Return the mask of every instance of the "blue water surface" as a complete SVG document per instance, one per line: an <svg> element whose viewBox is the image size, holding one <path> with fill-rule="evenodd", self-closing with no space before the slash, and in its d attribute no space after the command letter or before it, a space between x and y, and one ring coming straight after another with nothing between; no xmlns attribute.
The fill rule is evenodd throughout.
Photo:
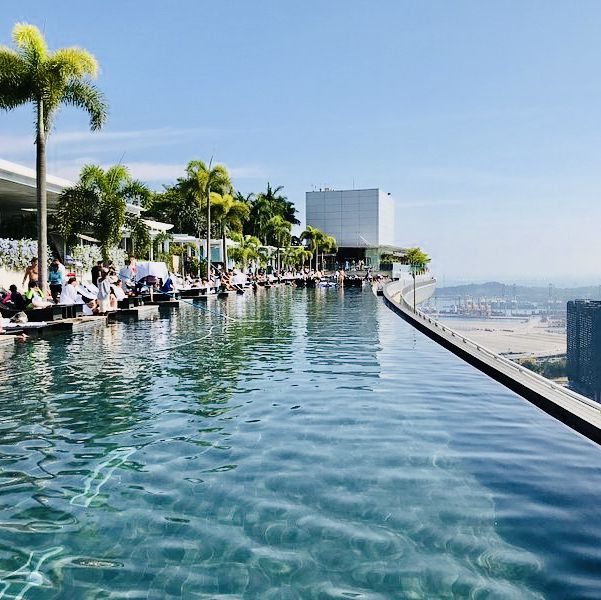
<svg viewBox="0 0 601 600"><path fill-rule="evenodd" d="M440 598L509 599L601 597L601 450L418 333L366 291L270 289L167 313L157 318L23 344L1 351L0 382L0 598L164 599L175 598L341 599Z"/></svg>

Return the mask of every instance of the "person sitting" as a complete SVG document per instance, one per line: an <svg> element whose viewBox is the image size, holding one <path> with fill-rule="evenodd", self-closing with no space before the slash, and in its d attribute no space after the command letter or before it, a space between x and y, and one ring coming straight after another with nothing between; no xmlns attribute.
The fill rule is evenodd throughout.
<svg viewBox="0 0 601 600"><path fill-rule="evenodd" d="M91 316L98 315L99 313L97 301L93 299L83 305L83 314L86 316Z"/></svg>
<svg viewBox="0 0 601 600"><path fill-rule="evenodd" d="M37 309L44 308L51 305L53 302L48 301L45 294L39 287L37 281L30 281L28 290L25 294L26 308L27 310L32 309Z"/></svg>
<svg viewBox="0 0 601 600"><path fill-rule="evenodd" d="M64 305L82 304L83 302L82 296L78 292L78 285L77 280L74 276L68 279L67 283L64 287L60 297L60 303Z"/></svg>
<svg viewBox="0 0 601 600"><path fill-rule="evenodd" d="M117 302L124 300L128 296L123 288L123 280L119 279L116 283L111 286L111 290Z"/></svg>
<svg viewBox="0 0 601 600"><path fill-rule="evenodd" d="M147 292L150 292L150 288L154 288L157 285L158 281L157 277L153 275L149 275L139 279L137 283L137 293L141 293L145 286Z"/></svg>
<svg viewBox="0 0 601 600"><path fill-rule="evenodd" d="M21 311L25 308L26 302L21 293L17 289L16 285L12 284L9 288L9 293L7 293L2 302L5 305L9 308Z"/></svg>
<svg viewBox="0 0 601 600"><path fill-rule="evenodd" d="M130 288L134 288L134 275L131 264L131 260L129 259L125 261L125 265L119 272L118 276L119 280L123 282L122 283Z"/></svg>
<svg viewBox="0 0 601 600"><path fill-rule="evenodd" d="M174 290L173 282L171 278L172 277L168 277L159 290L161 293L165 293L168 294L173 292Z"/></svg>

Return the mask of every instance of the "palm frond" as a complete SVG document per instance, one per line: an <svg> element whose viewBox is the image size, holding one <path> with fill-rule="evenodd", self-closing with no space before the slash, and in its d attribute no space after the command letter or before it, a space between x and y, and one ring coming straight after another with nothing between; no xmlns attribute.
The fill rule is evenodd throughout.
<svg viewBox="0 0 601 600"><path fill-rule="evenodd" d="M62 101L67 104L86 110L90 117L90 129L95 130L100 129L106 121L108 114L108 107L104 95L92 84L82 81L72 80L65 86Z"/></svg>
<svg viewBox="0 0 601 600"><path fill-rule="evenodd" d="M127 200L137 202L143 207L149 207L153 195L152 192L145 184L138 180L131 180L125 184L122 190L123 197Z"/></svg>
<svg viewBox="0 0 601 600"><path fill-rule="evenodd" d="M26 62L17 52L10 48L4 46L0 46L0 109L9 110L18 106L31 100L32 96L31 76Z"/></svg>
<svg viewBox="0 0 601 600"><path fill-rule="evenodd" d="M30 24L21 22L14 26L12 34L14 43L20 51L21 56L32 66L40 64L45 61L48 55L48 49L43 35L39 29L35 26Z"/></svg>
<svg viewBox="0 0 601 600"><path fill-rule="evenodd" d="M66 80L73 78L79 79L86 77L96 78L99 68L97 60L91 53L84 49L77 47L67 47L55 51L48 59L46 63L48 69L57 71L61 73L62 77Z"/></svg>

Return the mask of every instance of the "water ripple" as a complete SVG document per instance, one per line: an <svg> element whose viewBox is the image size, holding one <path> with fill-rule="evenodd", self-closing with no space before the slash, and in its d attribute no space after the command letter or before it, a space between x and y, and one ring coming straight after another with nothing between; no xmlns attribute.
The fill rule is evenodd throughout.
<svg viewBox="0 0 601 600"><path fill-rule="evenodd" d="M24 344L4 353L0 368L0 598L259 598L267 600L433 598L601 598L601 473L599 449L415 332L370 294L354 291L283 289L215 301L212 313L185 305L168 316Z"/></svg>

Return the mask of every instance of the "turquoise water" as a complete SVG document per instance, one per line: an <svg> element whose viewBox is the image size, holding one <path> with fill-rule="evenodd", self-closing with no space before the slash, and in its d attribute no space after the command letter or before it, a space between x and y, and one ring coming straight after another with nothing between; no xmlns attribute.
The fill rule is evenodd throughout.
<svg viewBox="0 0 601 600"><path fill-rule="evenodd" d="M185 306L170 316L26 344L3 352L0 376L0 599L227 598L292 599L485 598L601 598L601 450L414 331L369 292L284 289L221 300L209 305L219 315Z"/></svg>

